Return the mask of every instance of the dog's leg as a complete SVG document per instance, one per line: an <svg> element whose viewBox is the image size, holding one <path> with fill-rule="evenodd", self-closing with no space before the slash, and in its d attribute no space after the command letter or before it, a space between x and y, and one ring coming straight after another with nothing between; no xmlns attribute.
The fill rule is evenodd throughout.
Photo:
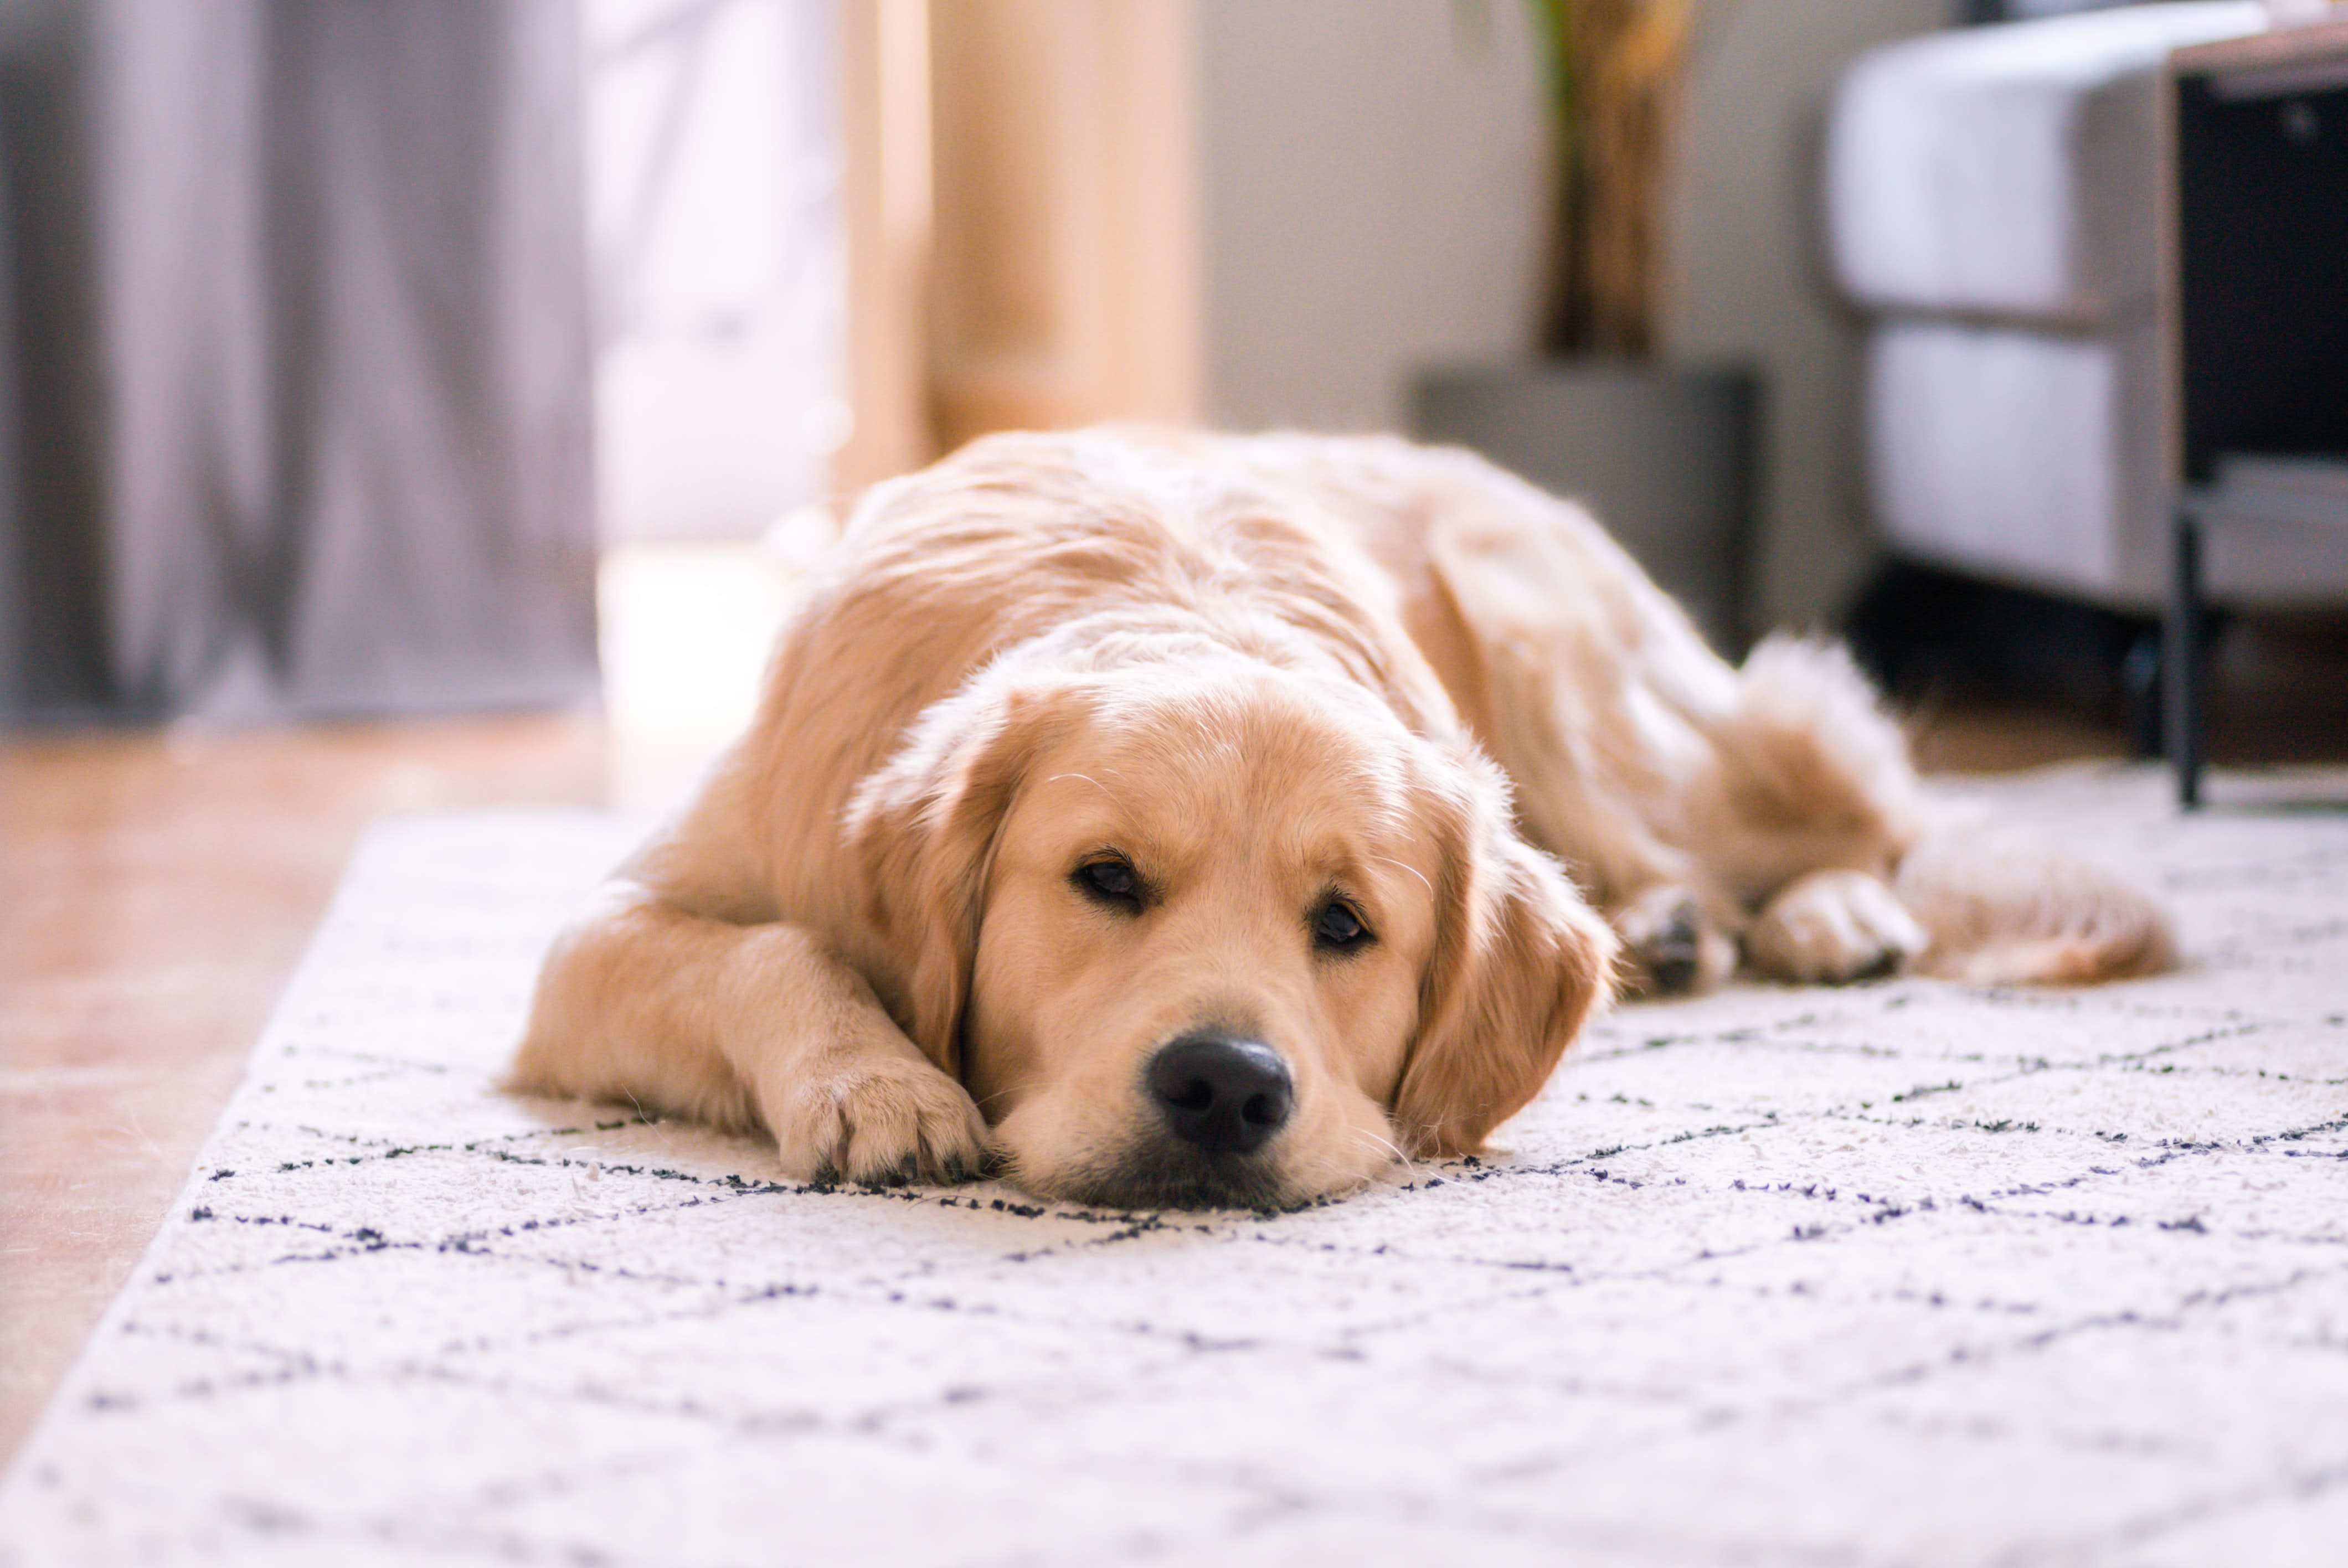
<svg viewBox="0 0 2348 1568"><path fill-rule="evenodd" d="M1622 939L1623 987L1631 994L1682 994L1713 989L1728 979L1736 968L1738 948L1721 913L1684 884L1661 883L1609 912L1609 918Z"/></svg>
<svg viewBox="0 0 2348 1568"><path fill-rule="evenodd" d="M1928 934L1879 878L1854 870L1822 870L1799 876L1772 897L1745 936L1746 953L1753 970L1767 978L1807 983L1842 982L1891 970L1927 948Z"/></svg>
<svg viewBox="0 0 2348 1568"><path fill-rule="evenodd" d="M929 1061L890 1018L863 979L803 927L783 923L738 925L691 915L624 881L609 886L594 908L563 934L542 970L528 1031L508 1085L517 1091L596 1098L691 1117L738 1131L761 1126L774 1137L785 1169L799 1179L831 1177L870 1183L975 1173L984 1162L986 1126L965 1091Z"/></svg>

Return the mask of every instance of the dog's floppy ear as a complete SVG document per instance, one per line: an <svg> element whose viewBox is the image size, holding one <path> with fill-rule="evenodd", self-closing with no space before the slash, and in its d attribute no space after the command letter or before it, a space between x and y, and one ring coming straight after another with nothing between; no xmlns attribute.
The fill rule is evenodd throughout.
<svg viewBox="0 0 2348 1568"><path fill-rule="evenodd" d="M1473 1153L1489 1132L1535 1096L1591 1012L1612 996L1616 941L1611 927L1585 904L1558 865L1522 841L1508 820L1498 782L1477 779L1477 787L1431 802L1446 873L1437 885L1437 949L1422 985L1420 1030L1405 1065L1391 1114L1401 1143L1415 1156Z"/></svg>
<svg viewBox="0 0 2348 1568"><path fill-rule="evenodd" d="M1076 718L1077 702L1072 690L1025 686L984 676L927 712L895 755L860 785L844 814L847 836L865 877L868 918L893 950L906 985L911 1038L943 1071L959 1077L961 1024L975 949L985 878L995 837L1033 755Z"/></svg>

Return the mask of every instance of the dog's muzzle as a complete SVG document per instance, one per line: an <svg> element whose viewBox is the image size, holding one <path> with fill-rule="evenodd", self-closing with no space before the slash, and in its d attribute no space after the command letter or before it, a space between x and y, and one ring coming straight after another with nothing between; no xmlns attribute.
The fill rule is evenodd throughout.
<svg viewBox="0 0 2348 1568"><path fill-rule="evenodd" d="M1288 1121L1293 1103L1293 1081L1283 1058L1262 1041L1201 1032L1182 1037L1159 1049L1146 1066L1146 1082L1159 1116L1175 1137L1211 1156L1250 1154L1270 1141Z"/></svg>

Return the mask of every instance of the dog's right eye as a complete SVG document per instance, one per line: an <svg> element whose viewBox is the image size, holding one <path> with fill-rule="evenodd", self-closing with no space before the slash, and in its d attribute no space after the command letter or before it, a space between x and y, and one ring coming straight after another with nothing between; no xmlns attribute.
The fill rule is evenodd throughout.
<svg viewBox="0 0 2348 1568"><path fill-rule="evenodd" d="M1087 863L1077 869L1072 878L1081 891L1097 902L1111 906L1129 913L1138 913L1143 906L1146 889L1131 866L1119 859L1104 859Z"/></svg>

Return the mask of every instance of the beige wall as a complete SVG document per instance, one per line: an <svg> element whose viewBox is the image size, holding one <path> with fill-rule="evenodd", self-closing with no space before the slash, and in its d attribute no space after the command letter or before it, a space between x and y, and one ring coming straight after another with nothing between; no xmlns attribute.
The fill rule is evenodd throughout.
<svg viewBox="0 0 2348 1568"><path fill-rule="evenodd" d="M1743 5L1718 7L1721 18L1696 63L1685 111L1682 179L1672 207L1674 258L1665 323L1666 353L1684 360L1744 359L1762 368L1768 395L1763 517L1756 576L1762 625L1819 624L1839 608L1871 557L1859 468L1858 328L1836 304L1822 267L1817 176L1822 114L1833 82L1845 63L1871 44L1944 26L1959 7L1951 0L1744 0Z"/></svg>
<svg viewBox="0 0 2348 1568"><path fill-rule="evenodd" d="M1531 285L1543 136L1539 83L1522 3L1502 0L1200 0L1205 409L1222 424L1394 428L1403 422L1407 376L1430 363L1522 360L1531 341ZM1944 24L1953 0L1716 0L1687 102L1684 182L1672 208L1676 260L1663 331L1669 354L1688 360L1745 359L1763 369L1770 394L1758 586L1766 624L1812 623L1834 609L1869 559L1856 478L1855 336L1818 272L1814 181L1818 117L1840 66L1868 44Z"/></svg>
<svg viewBox="0 0 2348 1568"><path fill-rule="evenodd" d="M1242 427L1295 424L1321 428L1399 428L1408 373L1426 363L1519 357L1531 335L1533 256L1543 144L1540 83L1521 0L1200 0L1204 409L1216 423Z"/></svg>

